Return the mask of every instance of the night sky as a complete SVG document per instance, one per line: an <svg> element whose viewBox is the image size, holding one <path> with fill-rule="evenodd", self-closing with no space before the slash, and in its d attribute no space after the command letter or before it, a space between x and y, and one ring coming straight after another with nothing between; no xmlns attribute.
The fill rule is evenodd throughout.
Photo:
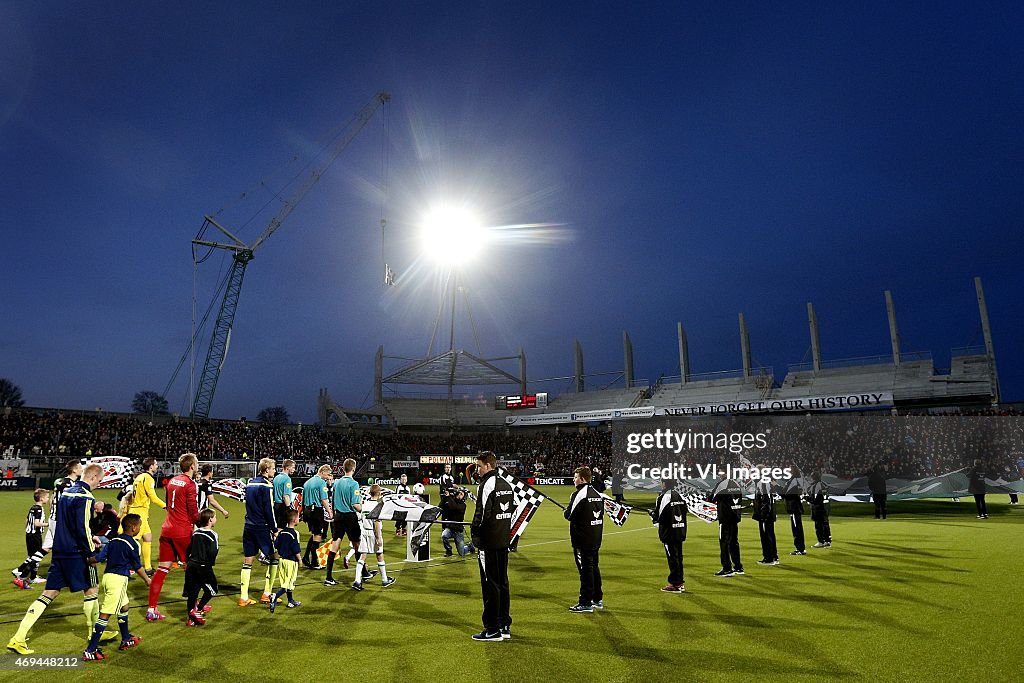
<svg viewBox="0 0 1024 683"><path fill-rule="evenodd" d="M126 411L138 389L163 390L190 337L194 290L201 316L228 261L218 253L194 270L190 243L206 214L216 213L251 241L271 216L245 224L245 205L269 203L293 156L306 157L380 90L392 93L386 119L378 113L249 265L230 349L211 414L231 419L283 404L295 420L313 421L318 387L348 406L370 401L375 348L408 358L425 355L438 305L437 277L416 259L415 227L428 207L442 201L474 207L487 225L547 224L491 247L461 274L484 356L500 356L526 349L531 380L572 375L574 338L583 343L588 374L622 370L622 331L634 340L638 379L678 374L675 323L686 324L694 373L741 367L737 312L746 312L755 363L774 366L780 381L788 364L809 359L805 303L816 304L826 360L889 353L883 290L893 290L905 351L931 350L938 368L948 367L951 347L982 343L972 276L984 278L1005 400L1024 399L1020 297L1024 162L1024 6L1019 3L786 3L785 7L699 3L74 3L0 3L0 373L22 387L28 405ZM168 396L172 411L186 411L188 363ZM471 325L460 323L455 346L478 352ZM385 256L399 275L398 287L381 284ZM557 394L571 385L561 380L530 385ZM390 227L382 250L381 215Z"/></svg>

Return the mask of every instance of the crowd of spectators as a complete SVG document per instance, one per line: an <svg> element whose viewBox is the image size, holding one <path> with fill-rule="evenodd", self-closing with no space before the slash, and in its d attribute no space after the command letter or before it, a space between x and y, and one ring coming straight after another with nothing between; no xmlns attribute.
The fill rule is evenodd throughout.
<svg viewBox="0 0 1024 683"><path fill-rule="evenodd" d="M362 462L372 458L412 458L424 454L461 455L490 449L504 458L520 460L527 468L538 462L545 463L547 473L569 471L582 464L608 466L611 442L607 431L587 430L549 431L536 434L513 432L451 433L429 434L391 430L352 428L323 428L317 425L275 425L245 421L188 420L169 417L153 418L114 414L27 410L16 410L0 415L0 455L27 458L48 465L62 465L68 458L107 455L121 455L140 459L151 456L161 461L175 461L182 452L194 452L203 460L257 460L262 457L291 458L302 464L340 463L350 457Z"/></svg>
<svg viewBox="0 0 1024 683"><path fill-rule="evenodd" d="M420 455L470 455L482 450L493 450L503 459L520 461L524 473L542 472L548 476L565 476L581 464L612 471L613 431L606 428L575 428L429 433L387 429L325 428L315 425L274 425L244 421L189 420L166 417L151 419L126 415L31 410L27 409L0 413L0 457L24 457L45 464L63 464L70 457L122 455L140 459L151 456L173 463L181 452L194 451L204 460L257 460L263 457L295 459L301 470L324 463L339 464L349 456L360 462L414 459ZM977 419L989 417L1021 417L1017 410L978 410L953 416L916 415L742 416L704 420L673 421L676 431L712 432L735 431L767 434L767 447L742 453L752 464L783 467L794 465L804 472L819 470L844 478L860 477L880 463L885 465L890 477L914 479L957 471L979 458L988 463L992 476L1015 476L1024 466L1024 419ZM689 451L673 462L738 464L737 454L726 451Z"/></svg>

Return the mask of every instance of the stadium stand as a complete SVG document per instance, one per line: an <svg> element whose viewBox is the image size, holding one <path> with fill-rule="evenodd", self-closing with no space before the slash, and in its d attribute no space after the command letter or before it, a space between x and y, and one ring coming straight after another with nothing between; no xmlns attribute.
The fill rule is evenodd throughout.
<svg viewBox="0 0 1024 683"><path fill-rule="evenodd" d="M744 377L741 370L691 375L687 383L673 382L661 382L653 389L651 397L642 404L657 407L711 403L723 403L760 400L764 395L760 379L763 375L759 373L751 377ZM767 377L772 380L773 376L768 370Z"/></svg>
<svg viewBox="0 0 1024 683"><path fill-rule="evenodd" d="M901 362L898 366L890 362L867 362L861 365L851 364L856 361L838 361L831 367L824 367L816 373L805 364L790 366L790 372L772 397L781 398L875 391L892 392L896 405L949 400L960 402L988 401L991 397L993 390L987 357L983 355L953 356L949 374L937 373L929 354L914 354L918 359Z"/></svg>
<svg viewBox="0 0 1024 683"><path fill-rule="evenodd" d="M618 388L563 394L552 401L549 405L548 412L560 413L635 407L642 404L647 391L646 387L640 388L635 387L631 388Z"/></svg>

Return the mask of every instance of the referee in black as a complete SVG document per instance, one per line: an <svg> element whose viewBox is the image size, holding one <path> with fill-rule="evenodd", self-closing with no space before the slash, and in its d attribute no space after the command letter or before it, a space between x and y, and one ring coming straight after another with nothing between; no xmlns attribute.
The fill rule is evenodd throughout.
<svg viewBox="0 0 1024 683"><path fill-rule="evenodd" d="M683 562L683 543L686 539L686 503L676 489L674 480L662 479L662 489L650 514L654 523L659 525L659 538L665 549L669 571L667 585L660 590L669 593L681 593L685 591Z"/></svg>
<svg viewBox="0 0 1024 683"><path fill-rule="evenodd" d="M577 487L571 496L563 516L570 522L570 538L576 563L580 578L580 591L577 603L569 608L570 613L592 613L595 608L603 609L603 594L599 563L599 552L603 534L604 506L601 494L591 485L592 473L590 467L583 466L574 470L574 483Z"/></svg>
<svg viewBox="0 0 1024 683"><path fill-rule="evenodd" d="M472 544L478 549L478 558L483 604L483 631L472 635L474 641L498 641L511 638L510 596L508 574L509 539L513 513L515 506L513 489L509 483L496 475L497 460L494 452L484 451L476 456L477 475L480 479L475 513L471 525Z"/></svg>

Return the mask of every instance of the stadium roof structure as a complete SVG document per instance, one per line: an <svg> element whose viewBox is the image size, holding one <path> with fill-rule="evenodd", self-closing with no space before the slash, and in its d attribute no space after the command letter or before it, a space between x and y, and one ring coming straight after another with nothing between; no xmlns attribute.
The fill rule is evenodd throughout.
<svg viewBox="0 0 1024 683"><path fill-rule="evenodd" d="M407 358L388 356L388 360L398 360L404 363L396 369L384 374L384 348L379 346L375 363L375 378L376 404L383 403L383 385L425 385L446 387L450 399L454 394L453 386L518 385L525 394L526 378L526 355L521 349L517 355L485 358L460 349L450 349L439 354L425 358ZM498 364L508 364L514 360L518 367L506 369Z"/></svg>
<svg viewBox="0 0 1024 683"><path fill-rule="evenodd" d="M450 350L431 358L416 360L383 378L383 383L394 384L446 385L504 385L521 383L519 378L493 364L499 361L520 360L522 356L512 356L493 358L481 358L463 350Z"/></svg>

